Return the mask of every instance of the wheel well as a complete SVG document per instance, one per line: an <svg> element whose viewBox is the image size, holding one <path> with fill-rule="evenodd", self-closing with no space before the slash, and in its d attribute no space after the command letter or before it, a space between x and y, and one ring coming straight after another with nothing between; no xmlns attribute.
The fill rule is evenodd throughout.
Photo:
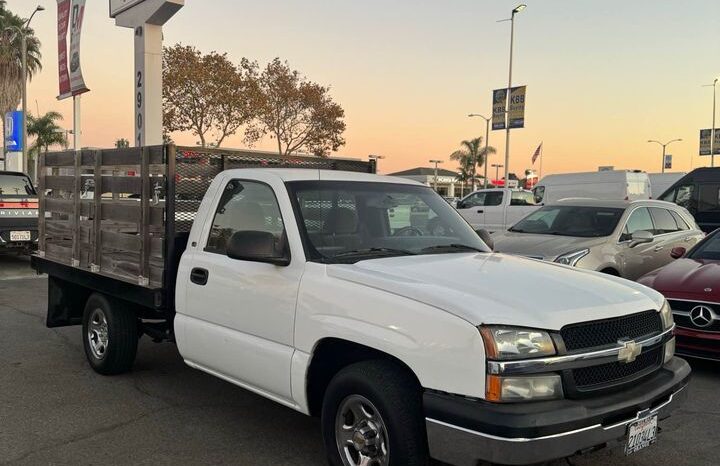
<svg viewBox="0 0 720 466"><path fill-rule="evenodd" d="M370 360L389 360L397 364L401 368L409 372L416 381L420 385L416 375L407 365L397 358L384 352L359 344L345 340L333 338L328 338L321 341L316 345L308 371L307 378L307 398L310 415L318 417L321 411L324 397L327 387L334 376L345 367L358 362Z"/></svg>
<svg viewBox="0 0 720 466"><path fill-rule="evenodd" d="M619 277L620 275L618 271L614 268L610 267L607 267L603 269L602 268L601 272L609 275L617 276Z"/></svg>

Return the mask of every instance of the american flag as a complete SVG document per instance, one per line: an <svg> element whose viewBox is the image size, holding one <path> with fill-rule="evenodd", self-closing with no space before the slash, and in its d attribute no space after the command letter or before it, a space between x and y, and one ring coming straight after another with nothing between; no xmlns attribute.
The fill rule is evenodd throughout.
<svg viewBox="0 0 720 466"><path fill-rule="evenodd" d="M542 151L542 147L543 143L541 142L539 146L537 148L532 157L532 162L533 166L539 156L541 155Z"/></svg>

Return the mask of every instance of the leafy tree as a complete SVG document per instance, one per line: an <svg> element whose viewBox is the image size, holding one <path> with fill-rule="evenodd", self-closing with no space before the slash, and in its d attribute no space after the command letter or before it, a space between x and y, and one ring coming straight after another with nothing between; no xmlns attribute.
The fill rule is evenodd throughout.
<svg viewBox="0 0 720 466"><path fill-rule="evenodd" d="M55 122L63 120L62 114L51 110L44 115L36 117L30 114L28 118L28 136L36 138L29 148L29 153L33 158L42 151L48 151L50 146L57 145L67 146L67 139L65 131Z"/></svg>
<svg viewBox="0 0 720 466"><path fill-rule="evenodd" d="M279 155L287 155L298 152L308 152L318 156L326 156L346 143L342 136L346 128L344 111L340 105L334 102L329 94L329 88L309 81L297 71L291 69L287 63L275 58L258 74L256 63L244 60L242 65L248 75L257 77L260 95L257 117L246 131L246 141L252 143L267 134L277 142Z"/></svg>
<svg viewBox="0 0 720 466"><path fill-rule="evenodd" d="M116 140L115 145L116 148L128 148L130 144L128 139L124 138L120 138Z"/></svg>
<svg viewBox="0 0 720 466"><path fill-rule="evenodd" d="M473 189L476 189L477 173L477 169L483 166L486 162L488 155L496 153L496 149L491 146L487 146L487 152L481 136L476 138L462 141L460 150L453 152L450 156L451 160L456 160L460 162L460 172L465 172L468 179L472 181Z"/></svg>
<svg viewBox="0 0 720 466"><path fill-rule="evenodd" d="M257 92L255 81L246 75L245 68L237 68L225 55L214 51L204 55L194 47L177 44L164 49L163 60L163 124L166 132L190 131L200 139L200 145L204 147L208 145L208 136L214 136L214 146L220 146L227 137L236 133L240 127L248 123L253 118Z"/></svg>

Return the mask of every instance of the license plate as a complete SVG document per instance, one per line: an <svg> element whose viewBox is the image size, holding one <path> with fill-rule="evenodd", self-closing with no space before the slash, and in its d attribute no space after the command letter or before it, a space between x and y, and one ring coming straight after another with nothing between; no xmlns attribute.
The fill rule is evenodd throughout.
<svg viewBox="0 0 720 466"><path fill-rule="evenodd" d="M634 422L628 427L627 441L625 449L625 454L628 455L635 453L655 443L657 439L657 428L658 420L657 415L654 415Z"/></svg>
<svg viewBox="0 0 720 466"><path fill-rule="evenodd" d="M17 242L30 241L31 239L31 232L29 231L11 231L10 234L10 241L13 242Z"/></svg>

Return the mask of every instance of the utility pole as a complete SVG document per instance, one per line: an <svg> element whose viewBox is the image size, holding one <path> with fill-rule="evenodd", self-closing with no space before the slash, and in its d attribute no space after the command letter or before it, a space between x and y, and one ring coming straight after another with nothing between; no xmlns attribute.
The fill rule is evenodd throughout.
<svg viewBox="0 0 720 466"><path fill-rule="evenodd" d="M513 56L514 34L514 23L515 15L527 7L525 4L520 4L512 10L511 18L509 20L511 24L510 51L509 58L509 74L507 90L507 104L509 107L510 101L510 95L512 87L512 74ZM510 145L510 136L509 113L506 113L506 135L505 158L505 162L504 166L505 170L505 175L504 177L507 183L509 173L510 151L509 147Z"/></svg>
<svg viewBox="0 0 720 466"><path fill-rule="evenodd" d="M492 167L496 168L496 180L498 180L499 173L499 169L504 167L504 165L502 164L492 164ZM506 182L505 187L507 187L507 183Z"/></svg>
<svg viewBox="0 0 720 466"><path fill-rule="evenodd" d="M672 143L675 142L682 141L681 137L680 139L675 139L663 144L662 142L655 140L649 140L646 142L651 143L656 143L662 146L662 162L661 160L662 165L661 169L663 174L665 171L665 163L666 147Z"/></svg>
<svg viewBox="0 0 720 466"><path fill-rule="evenodd" d="M491 118L487 118L480 114L469 114L468 117L480 117L484 119L486 123L485 151L484 152L484 189L487 189L488 185L487 176L488 161L489 135L489 130ZM473 191L477 190L476 189L475 180L475 164L474 162L472 175L473 177Z"/></svg>
<svg viewBox="0 0 720 466"><path fill-rule="evenodd" d="M437 193L438 172L438 164L445 162L442 160L429 160L430 163L434 163L434 189Z"/></svg>

